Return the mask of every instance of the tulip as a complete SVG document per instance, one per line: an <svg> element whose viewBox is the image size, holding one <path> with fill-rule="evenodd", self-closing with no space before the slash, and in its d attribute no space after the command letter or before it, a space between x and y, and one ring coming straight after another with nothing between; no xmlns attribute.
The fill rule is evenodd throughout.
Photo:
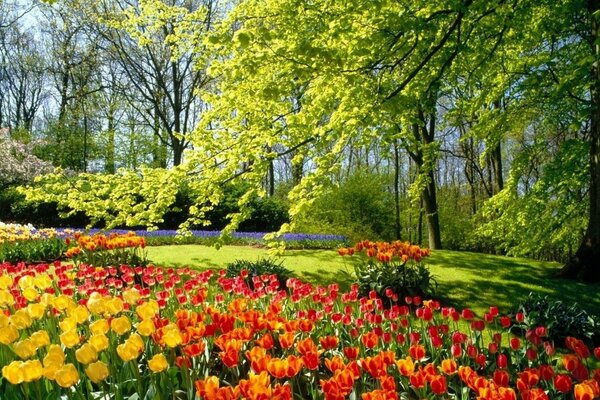
<svg viewBox="0 0 600 400"><path fill-rule="evenodd" d="M2 368L2 376L10 382L11 384L16 385L24 381L24 374L22 368L21 370L22 361L14 361L7 365Z"/></svg>
<svg viewBox="0 0 600 400"><path fill-rule="evenodd" d="M55 376L55 380L59 386L64 388L68 388L72 386L78 382L79 378L79 374L77 370L73 364L69 363L70 364L66 364L58 370L56 372Z"/></svg>
<svg viewBox="0 0 600 400"><path fill-rule="evenodd" d="M457 365L455 360L451 359L443 359L441 363L441 370L444 374L448 375L452 375L456 373L457 371Z"/></svg>
<svg viewBox="0 0 600 400"><path fill-rule="evenodd" d="M36 353L37 348L35 344L29 338L24 340L20 341L13 344L13 351L23 360L29 359L31 357Z"/></svg>
<svg viewBox="0 0 600 400"><path fill-rule="evenodd" d="M569 375L561 374L559 374L554 376L554 381L553 379L554 386L556 390L562 393L569 393L572 387L572 381Z"/></svg>
<svg viewBox="0 0 600 400"><path fill-rule="evenodd" d="M444 375L435 375L429 381L432 392L437 395L441 395L446 393L447 388L446 379Z"/></svg>
<svg viewBox="0 0 600 400"><path fill-rule="evenodd" d="M65 347L70 348L75 347L80 341L80 337L76 330L72 329L60 334L60 341Z"/></svg>
<svg viewBox="0 0 600 400"><path fill-rule="evenodd" d="M88 343L84 343L80 348L76 350L75 355L78 362L84 365L89 364L97 360L98 354L94 346Z"/></svg>
<svg viewBox="0 0 600 400"><path fill-rule="evenodd" d="M105 334L109 331L110 327L108 321L105 319L99 319L90 324L89 327L92 334Z"/></svg>
<svg viewBox="0 0 600 400"><path fill-rule="evenodd" d="M148 362L148 366L151 371L155 373L158 373L163 371L167 369L168 367L168 363L166 357L162 354L155 354Z"/></svg>
<svg viewBox="0 0 600 400"><path fill-rule="evenodd" d="M109 375L109 370L106 364L101 361L99 361L88 364L85 370L86 375L90 378L91 381L97 384L101 382L106 379Z"/></svg>
<svg viewBox="0 0 600 400"><path fill-rule="evenodd" d="M131 324L127 316L123 316L116 318L112 319L112 320L110 324L111 330L115 332L118 335L122 335L130 331L131 329Z"/></svg>

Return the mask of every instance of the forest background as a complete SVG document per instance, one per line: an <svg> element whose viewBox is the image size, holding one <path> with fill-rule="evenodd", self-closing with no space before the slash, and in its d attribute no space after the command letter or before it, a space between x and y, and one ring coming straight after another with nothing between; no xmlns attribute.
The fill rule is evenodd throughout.
<svg viewBox="0 0 600 400"><path fill-rule="evenodd" d="M378 1L310 2L293 0L277 1L157 0L36 3L0 0L0 214L3 220L49 226L196 228L210 223L209 229L267 231L344 234L350 239L402 239L432 247L498 253L566 262L565 274L593 281L600 273L594 262L600 250L600 133L598 5L593 1Z"/></svg>

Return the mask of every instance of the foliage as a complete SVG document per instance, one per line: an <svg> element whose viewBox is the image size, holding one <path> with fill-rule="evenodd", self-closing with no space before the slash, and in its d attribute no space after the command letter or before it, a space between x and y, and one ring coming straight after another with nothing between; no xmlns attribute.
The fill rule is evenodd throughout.
<svg viewBox="0 0 600 400"><path fill-rule="evenodd" d="M576 337L589 340L600 344L600 320L599 318L589 314L575 303L567 304L562 301L552 301L546 296L542 296L539 294L530 293L528 297L520 302L516 312L523 314L523 321L515 326L526 330L530 330L540 326L546 327L548 337L556 343L561 344L565 343L566 337Z"/></svg>
<svg viewBox="0 0 600 400"><path fill-rule="evenodd" d="M226 265L226 276L232 278L237 276L241 276L249 287L254 290L258 285L262 285L265 282L270 280L270 276L275 275L280 284L279 288L282 289L286 287L287 280L293 276L292 272L283 266L282 262L278 262L271 258L260 258L254 261L239 259Z"/></svg>
<svg viewBox="0 0 600 400"><path fill-rule="evenodd" d="M372 240L383 239L392 239L394 219L393 214L393 198L389 188L390 183L387 177L365 171L357 171L337 186L331 187L312 203L298 216L295 224L296 230L302 232L340 234L355 242L363 238L368 238Z"/></svg>
<svg viewBox="0 0 600 400"><path fill-rule="evenodd" d="M557 357L542 330L523 339L502 340L513 320L492 306L485 319L475 318L468 308L461 312L432 301L415 301L414 309L397 304L385 310L380 299L360 297L356 288L340 294L338 286L314 286L292 278L288 285L290 293L278 290L279 282L274 278L252 291L241 276L231 277L186 269L120 267L101 269L84 265L77 267L67 264L14 265L0 264L1 329L0 365L3 378L0 385L3 394L10 399L72 397L78 399L112 396L116 400L136 398L168 399L175 393L187 398L198 396L204 399L327 399L352 397L397 399L402 395L411 398L456 397L464 399L479 398L481 390L503 398L517 398L517 393L554 398L585 392L589 399L596 396L600 371L585 367L600 357L600 349L593 351L575 338L563 357ZM133 286L137 277L152 287Z"/></svg>
<svg viewBox="0 0 600 400"><path fill-rule="evenodd" d="M88 228L102 222L107 229L119 226L144 226L155 227L164 221L164 216L173 204L183 176L180 169L167 170L143 168L139 172L122 170L115 175L84 173L74 176L59 169L52 174L48 174L38 177L35 184L27 188L19 188L29 202L56 203L61 213L61 217L65 218L80 212L84 213L90 220Z"/></svg>
<svg viewBox="0 0 600 400"><path fill-rule="evenodd" d="M146 266L149 262L146 257L145 248L146 244L144 238L136 235L133 231L123 234L112 233L107 235L101 234L87 235L76 232L74 235L75 242L73 247L69 238L66 239L69 246L68 250L65 252L65 256L77 264L83 263L100 267L105 267L122 265L141 266Z"/></svg>
<svg viewBox="0 0 600 400"><path fill-rule="evenodd" d="M26 201L25 197L16 186L9 186L0 191L0 214L4 220L17 222L23 224L30 224L40 227L45 227L84 226L90 223L89 219L83 213L79 212L74 213L65 218L60 218L57 204L50 202L36 202L34 203Z"/></svg>
<svg viewBox="0 0 600 400"><path fill-rule="evenodd" d="M485 204L481 212L481 217L485 223L480 224L475 233L475 238L491 245L498 251L514 255L527 255L553 259L558 255L569 256L578 245L586 225L586 219L589 205L585 198L585 194L589 180L587 158L588 146L584 141L572 140L561 143L554 154L548 154L548 142L541 138L533 146L524 149L515 160L504 190ZM548 157L539 179L531 183L527 173L534 158Z"/></svg>
<svg viewBox="0 0 600 400"><path fill-rule="evenodd" d="M10 263L25 262L30 263L44 261L53 261L62 258L67 248L65 241L61 238L53 237L53 238L21 240L14 242L0 242L0 262L12 262Z"/></svg>
<svg viewBox="0 0 600 400"><path fill-rule="evenodd" d="M383 299L394 302L412 296L425 296L429 298L434 295L437 282L421 260L429 255L429 250L420 248L407 242L396 241L391 243L362 241L356 244L354 248L342 248L338 250L340 256L359 254L365 259L353 267L355 273L360 293L365 296L373 292Z"/></svg>

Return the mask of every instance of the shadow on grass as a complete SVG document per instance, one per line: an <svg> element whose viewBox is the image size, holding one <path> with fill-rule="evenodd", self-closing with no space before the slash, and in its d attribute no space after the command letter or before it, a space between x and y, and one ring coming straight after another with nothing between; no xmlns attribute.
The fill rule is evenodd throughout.
<svg viewBox="0 0 600 400"><path fill-rule="evenodd" d="M600 296L597 295L600 285L596 284L587 284L563 279L556 277L561 265L555 263L545 263L521 259L471 253L445 252L436 252L428 261L431 266L441 268L452 268L452 273L439 280L439 293L445 294L446 300L453 304L464 306L471 304L486 304L514 308L532 292L545 296L552 300L560 300L567 304L576 303L590 314L600 315ZM452 275L456 275L457 279L452 279ZM511 311L505 308L504 312Z"/></svg>
<svg viewBox="0 0 600 400"><path fill-rule="evenodd" d="M320 285L324 286L333 283L339 283L340 292L345 292L350 290L350 286L355 282L354 277L348 271L342 270L337 270L333 271L331 270L317 269L319 270L308 272L302 272L300 277L311 283Z"/></svg>

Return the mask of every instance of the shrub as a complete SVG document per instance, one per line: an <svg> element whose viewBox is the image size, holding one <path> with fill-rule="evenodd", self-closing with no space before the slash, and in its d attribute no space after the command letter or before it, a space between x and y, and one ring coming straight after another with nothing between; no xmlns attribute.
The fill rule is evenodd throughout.
<svg viewBox="0 0 600 400"><path fill-rule="evenodd" d="M394 234L394 202L392 193L389 189L388 179L383 175L360 171L347 178L339 187L332 188L311 204L297 219L296 228L299 232L312 233L324 233L344 235L354 242L366 238L373 239L392 239Z"/></svg>
<svg viewBox="0 0 600 400"><path fill-rule="evenodd" d="M226 276L231 277L239 276L243 277L249 288L254 289L255 284L254 283L255 279L267 275L277 275L280 288L285 288L288 279L293 276L292 272L283 266L281 262L277 263L275 260L268 258L260 258L254 261L239 259L227 265L226 270Z"/></svg>
<svg viewBox="0 0 600 400"><path fill-rule="evenodd" d="M540 326L546 327L547 332L547 336L558 344L563 345L567 337L571 336L598 342L600 338L598 332L600 332L600 320L596 317L590 315L575 303L567 305L561 301L553 301L542 295L531 293L518 307L517 312L523 314L523 321L517 327L526 330L530 330Z"/></svg>
<svg viewBox="0 0 600 400"><path fill-rule="evenodd" d="M347 249L343 248L338 250L340 255L348 255L361 254L364 258L363 262L354 265L354 270L361 295L367 295L373 290L383 299L389 299L396 301L407 296L423 296L430 297L434 294L437 283L434 277L421 259L429 255L429 249L422 249L418 246L405 242L396 241L391 243L362 241L353 248Z"/></svg>

